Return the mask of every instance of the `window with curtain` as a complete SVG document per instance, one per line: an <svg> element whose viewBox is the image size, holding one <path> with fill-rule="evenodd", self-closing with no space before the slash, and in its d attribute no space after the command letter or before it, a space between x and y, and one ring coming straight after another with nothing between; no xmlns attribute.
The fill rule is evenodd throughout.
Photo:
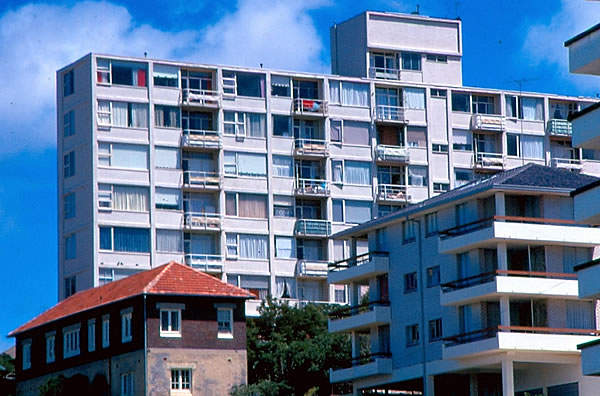
<svg viewBox="0 0 600 396"><path fill-rule="evenodd" d="M227 257L230 258L237 258L239 254L238 243L238 234L234 233L226 233L226 241Z"/></svg>
<svg viewBox="0 0 600 396"><path fill-rule="evenodd" d="M341 81L329 80L329 90L330 94L329 101L330 104L340 104L341 102L340 91L340 87Z"/></svg>
<svg viewBox="0 0 600 396"><path fill-rule="evenodd" d="M256 218L267 219L267 196L258 194L248 194L238 193L238 216L248 218Z"/></svg>
<svg viewBox="0 0 600 396"><path fill-rule="evenodd" d="M155 167L157 168L180 169L181 157L180 159L181 152L179 148L167 147L161 147L155 146L154 157L155 155Z"/></svg>
<svg viewBox="0 0 600 396"><path fill-rule="evenodd" d="M174 66L165 65L157 64L153 64L153 78L155 86L172 87L178 87L179 77L179 68Z"/></svg>
<svg viewBox="0 0 600 396"><path fill-rule="evenodd" d="M452 132L453 149L455 150L472 151L473 146L472 145L472 132L468 130L463 130L453 129Z"/></svg>
<svg viewBox="0 0 600 396"><path fill-rule="evenodd" d="M253 177L266 177L266 154L234 152L224 152L224 170L226 175L233 175Z"/></svg>
<svg viewBox="0 0 600 396"><path fill-rule="evenodd" d="M182 232L178 230L162 230L156 229L156 246L157 252L166 252L179 253L183 252L183 243Z"/></svg>
<svg viewBox="0 0 600 396"><path fill-rule="evenodd" d="M112 102L112 126L122 127L143 128L148 128L148 105L144 103L113 102Z"/></svg>
<svg viewBox="0 0 600 396"><path fill-rule="evenodd" d="M100 248L120 252L126 252L149 253L149 230L141 228L115 227L100 227Z"/></svg>
<svg viewBox="0 0 600 396"><path fill-rule="evenodd" d="M271 96L290 97L291 95L291 88L290 77L284 76L271 75Z"/></svg>
<svg viewBox="0 0 600 396"><path fill-rule="evenodd" d="M370 144L369 134L370 128L370 124L365 122L348 121L346 120L343 124L343 141L345 144L366 145Z"/></svg>
<svg viewBox="0 0 600 396"><path fill-rule="evenodd" d="M181 189L157 187L155 189L155 205L157 209L177 210L181 210Z"/></svg>
<svg viewBox="0 0 600 396"><path fill-rule="evenodd" d="M505 103L506 117L511 118L516 118L517 116L517 97L512 95L506 95L505 98Z"/></svg>
<svg viewBox="0 0 600 396"><path fill-rule="evenodd" d="M291 119L289 116L273 115L273 136L288 137L292 137L293 135L291 124Z"/></svg>
<svg viewBox="0 0 600 396"><path fill-rule="evenodd" d="M264 260L268 259L268 236L264 235L238 234L239 242L239 257L247 259L257 259Z"/></svg>
<svg viewBox="0 0 600 396"><path fill-rule="evenodd" d="M359 224L371 220L372 212L372 203L369 201L359 201L345 200L345 222Z"/></svg>
<svg viewBox="0 0 600 396"><path fill-rule="evenodd" d="M147 86L146 76L147 74L147 66L144 64L136 64L134 63L110 60L112 76L112 83L115 84L132 86L143 87Z"/></svg>
<svg viewBox="0 0 600 396"><path fill-rule="evenodd" d="M407 146L412 147L427 147L427 141L426 137L427 133L427 129L425 127L421 127L409 126L407 129Z"/></svg>
<svg viewBox="0 0 600 396"><path fill-rule="evenodd" d="M344 221L343 210L343 200L337 200L333 199L332 202L333 221L336 222L342 222Z"/></svg>
<svg viewBox="0 0 600 396"><path fill-rule="evenodd" d="M273 209L275 217L294 217L294 198L290 196L277 195L273 195Z"/></svg>
<svg viewBox="0 0 600 396"><path fill-rule="evenodd" d="M257 97L261 98L265 97L265 75L261 74L235 72L236 81L237 95L242 96L253 97Z"/></svg>
<svg viewBox="0 0 600 396"><path fill-rule="evenodd" d="M567 322L567 328L572 329L596 329L594 318L594 306L592 301L574 301L566 300Z"/></svg>
<svg viewBox="0 0 600 396"><path fill-rule="evenodd" d="M343 161L339 160L333 160L331 161L332 167L332 179L334 183L343 183Z"/></svg>
<svg viewBox="0 0 600 396"><path fill-rule="evenodd" d="M541 136L521 135L521 141L522 157L530 159L544 159L544 148L543 146L544 138Z"/></svg>
<svg viewBox="0 0 600 396"><path fill-rule="evenodd" d="M246 113L246 126L247 136L251 137L262 138L266 137L266 128L265 115L256 113Z"/></svg>
<svg viewBox="0 0 600 396"><path fill-rule="evenodd" d="M470 94L466 93L457 92L453 92L451 97L452 99L452 111L461 112L470 112Z"/></svg>
<svg viewBox="0 0 600 396"><path fill-rule="evenodd" d="M129 169L148 169L148 147L144 145L119 144L113 143L110 149L110 166L113 167Z"/></svg>
<svg viewBox="0 0 600 396"><path fill-rule="evenodd" d="M403 99L404 107L410 109L425 109L425 90L420 88L411 88L405 87L407 88L403 88Z"/></svg>
<svg viewBox="0 0 600 396"><path fill-rule="evenodd" d="M342 82L342 87L341 104L347 106L368 107L369 89L369 85L367 84L347 82Z"/></svg>
<svg viewBox="0 0 600 396"><path fill-rule="evenodd" d="M369 162L349 161L344 161L344 183L348 184L367 185L371 185L371 165ZM335 176L334 179L335 182Z"/></svg>
<svg viewBox="0 0 600 396"><path fill-rule="evenodd" d="M276 290L275 297L280 298L297 298L296 289L296 282L295 278L291 277L276 277Z"/></svg>
<svg viewBox="0 0 600 396"><path fill-rule="evenodd" d="M290 259L295 258L295 253L296 253L294 245L294 237L279 236L275 236L275 257L279 258Z"/></svg>
<svg viewBox="0 0 600 396"><path fill-rule="evenodd" d="M307 239L299 239L297 242L297 258L301 260L309 260L320 261L324 259L323 248L323 243L321 240Z"/></svg>
<svg viewBox="0 0 600 396"><path fill-rule="evenodd" d="M414 186L421 186L425 187L428 185L427 176L427 167L421 166L409 166L408 170L409 180L409 185Z"/></svg>
<svg viewBox="0 0 600 396"><path fill-rule="evenodd" d="M113 202L112 204L113 210L122 211L147 212L149 211L149 192L147 187L128 186L116 185L113 188Z"/></svg>
<svg viewBox="0 0 600 396"><path fill-rule="evenodd" d="M293 158L288 156L273 155L272 159L273 163L273 175L281 177L293 177Z"/></svg>
<svg viewBox="0 0 600 396"><path fill-rule="evenodd" d="M541 98L520 97L521 107L521 118L525 120L543 120L543 99Z"/></svg>
<svg viewBox="0 0 600 396"><path fill-rule="evenodd" d="M155 105L155 124L157 127L176 128L180 128L180 115L179 108L174 106Z"/></svg>
<svg viewBox="0 0 600 396"><path fill-rule="evenodd" d="M337 143L342 142L342 122L341 120L337 120L331 119L330 122L330 141L334 143Z"/></svg>
<svg viewBox="0 0 600 396"><path fill-rule="evenodd" d="M402 63L402 67L404 70L408 70L421 71L421 54L412 52L401 52Z"/></svg>
<svg viewBox="0 0 600 396"><path fill-rule="evenodd" d="M189 254L204 256L213 256L218 254L219 249L217 248L218 244L217 240L214 235L189 233L184 233L184 253Z"/></svg>
<svg viewBox="0 0 600 396"><path fill-rule="evenodd" d="M111 106L110 101L104 100L98 100L97 105L97 122L99 126L111 126Z"/></svg>

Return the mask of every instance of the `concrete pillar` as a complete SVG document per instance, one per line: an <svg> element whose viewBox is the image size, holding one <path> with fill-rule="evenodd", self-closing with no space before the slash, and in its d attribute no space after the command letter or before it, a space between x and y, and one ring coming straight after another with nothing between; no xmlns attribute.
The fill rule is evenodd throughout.
<svg viewBox="0 0 600 396"><path fill-rule="evenodd" d="M476 374L470 374L469 379L469 396L478 396L478 378Z"/></svg>
<svg viewBox="0 0 600 396"><path fill-rule="evenodd" d="M503 270L508 270L507 248L507 246L505 242L499 242L497 245L497 251L498 269Z"/></svg>
<svg viewBox="0 0 600 396"><path fill-rule="evenodd" d="M432 375L428 375L426 379L426 393L422 396L435 396L434 376Z"/></svg>
<svg viewBox="0 0 600 396"><path fill-rule="evenodd" d="M359 285L355 283L351 283L350 286L350 301L349 301L351 306L357 306L359 303L360 298L359 294L360 287Z"/></svg>
<svg viewBox="0 0 600 396"><path fill-rule="evenodd" d="M495 212L496 216L504 216L506 215L505 204L505 196L503 192L496 192L495 195Z"/></svg>
<svg viewBox="0 0 600 396"><path fill-rule="evenodd" d="M500 324L503 326L510 326L510 309L509 300L508 296L504 296L500 297Z"/></svg>
<svg viewBox="0 0 600 396"><path fill-rule="evenodd" d="M514 396L514 379L513 362L510 358L506 357L502 361L502 380L503 396Z"/></svg>
<svg viewBox="0 0 600 396"><path fill-rule="evenodd" d="M357 332L352 332L351 339L352 353L352 357L356 357L360 356L360 340L359 336Z"/></svg>

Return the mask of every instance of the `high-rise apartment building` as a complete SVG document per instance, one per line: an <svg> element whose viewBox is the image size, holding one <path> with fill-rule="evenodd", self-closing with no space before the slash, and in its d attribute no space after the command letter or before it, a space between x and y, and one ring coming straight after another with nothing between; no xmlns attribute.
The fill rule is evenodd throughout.
<svg viewBox="0 0 600 396"><path fill-rule="evenodd" d="M593 103L593 99L462 86L461 21L389 13L365 12L331 28L332 75L89 54L57 72L59 235L59 298L175 259L216 275L257 295L313 301L346 301L346 288L327 284L327 262L340 257L341 247L328 238L331 234L444 192L481 177L530 162L600 174L600 151L573 149L568 115Z"/></svg>

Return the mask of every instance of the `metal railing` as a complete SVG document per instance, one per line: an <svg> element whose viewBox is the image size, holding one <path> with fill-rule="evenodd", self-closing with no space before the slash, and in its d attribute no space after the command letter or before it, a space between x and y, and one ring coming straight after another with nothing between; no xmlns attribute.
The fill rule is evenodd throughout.
<svg viewBox="0 0 600 396"><path fill-rule="evenodd" d="M497 276L512 276L537 278L558 279L577 279L577 275L570 273L560 273L537 271L511 270L501 270L499 269L494 271L479 274L463 278L450 282L444 283L440 285L443 293L445 293L487 283L494 281Z"/></svg>
<svg viewBox="0 0 600 396"><path fill-rule="evenodd" d="M552 158L551 161L551 166L559 168L559 167L566 168L581 168L582 166L582 160L580 159L564 158Z"/></svg>
<svg viewBox="0 0 600 396"><path fill-rule="evenodd" d="M204 130L188 129L184 129L182 137L182 146L187 147L219 148L221 147L221 136L218 130Z"/></svg>
<svg viewBox="0 0 600 396"><path fill-rule="evenodd" d="M328 262L323 260L299 260L297 266L298 271L298 275L302 276L311 277L326 277L328 270Z"/></svg>
<svg viewBox="0 0 600 396"><path fill-rule="evenodd" d="M378 300L361 304L354 306L346 307L334 311L329 313L329 319L341 319L349 317L354 316L367 312L373 311L377 307L390 307L390 300Z"/></svg>
<svg viewBox="0 0 600 396"><path fill-rule="evenodd" d="M328 111L328 102L324 100L320 99L316 99L294 98L292 105L292 109L295 114L312 115L326 115Z"/></svg>
<svg viewBox="0 0 600 396"><path fill-rule="evenodd" d="M410 155L409 148L401 146L383 145L379 144L375 148L376 160L383 161L398 161L405 162L409 161Z"/></svg>
<svg viewBox="0 0 600 396"><path fill-rule="evenodd" d="M372 251L346 259L337 261L329 264L329 271L335 271L348 269L348 268L362 265L367 263L371 261L376 257L382 257L389 258L389 252L379 251Z"/></svg>
<svg viewBox="0 0 600 396"><path fill-rule="evenodd" d="M329 236L331 233L331 222L327 220L301 219L297 219L295 226L295 234L298 235L325 236Z"/></svg>
<svg viewBox="0 0 600 396"><path fill-rule="evenodd" d="M348 368L367 364L375 362L378 359L390 359L392 356L391 352L376 352L374 353L366 354L354 357L346 361L342 362L341 368Z"/></svg>
<svg viewBox="0 0 600 396"><path fill-rule="evenodd" d="M551 136L557 136L572 137L572 124L568 120L560 119L550 119L547 126L548 132Z"/></svg>
<svg viewBox="0 0 600 396"><path fill-rule="evenodd" d="M201 254L185 253L185 264L193 268L198 269L204 272L215 273L223 273L223 256L214 254Z"/></svg>
<svg viewBox="0 0 600 396"><path fill-rule="evenodd" d="M403 185L379 184L377 188L377 199L384 201L399 201L406 202L410 201L411 197L407 193L407 186Z"/></svg>
<svg viewBox="0 0 600 396"><path fill-rule="evenodd" d="M296 138L294 142L294 153L297 155L309 155L324 156L328 155L328 144L326 140L320 139Z"/></svg>
<svg viewBox="0 0 600 396"><path fill-rule="evenodd" d="M504 167L505 163L505 156L501 153L477 152L475 156L475 165L481 167Z"/></svg>
<svg viewBox="0 0 600 396"><path fill-rule="evenodd" d="M377 105L376 108L376 117L375 117L377 121L392 121L403 122L403 123L407 122L405 117L405 113L404 108L400 106L384 105Z"/></svg>
<svg viewBox="0 0 600 396"><path fill-rule="evenodd" d="M372 78L382 79L395 80L401 80L401 70L396 68L378 67L369 67L369 77Z"/></svg>
<svg viewBox="0 0 600 396"><path fill-rule="evenodd" d="M300 195L323 196L329 196L330 192L329 183L327 180L315 179L304 179L300 178L296 180L295 194Z"/></svg>
<svg viewBox="0 0 600 396"><path fill-rule="evenodd" d="M183 105L186 105L204 107L216 108L220 107L221 95L218 91L197 89L183 88L181 97Z"/></svg>
<svg viewBox="0 0 600 396"><path fill-rule="evenodd" d="M502 131L506 130L506 125L505 116L496 114L473 114L472 119L471 125L474 130Z"/></svg>
<svg viewBox="0 0 600 396"><path fill-rule="evenodd" d="M220 230L222 223L222 215L217 213L208 213L186 212L184 215L184 228L188 229L215 230Z"/></svg>
<svg viewBox="0 0 600 396"><path fill-rule="evenodd" d="M185 171L183 174L183 182L184 186L188 187L207 188L219 188L221 184L221 177L220 173L216 172L196 171Z"/></svg>

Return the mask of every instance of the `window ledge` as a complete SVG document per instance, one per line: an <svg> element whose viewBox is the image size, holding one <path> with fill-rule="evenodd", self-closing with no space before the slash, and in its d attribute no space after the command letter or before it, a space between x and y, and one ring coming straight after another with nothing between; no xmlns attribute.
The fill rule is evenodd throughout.
<svg viewBox="0 0 600 396"><path fill-rule="evenodd" d="M220 339L232 339L234 338L232 333L218 333L217 338Z"/></svg>
<svg viewBox="0 0 600 396"><path fill-rule="evenodd" d="M182 338L182 337L181 333L174 333L160 332L160 334L159 334L161 338Z"/></svg>

